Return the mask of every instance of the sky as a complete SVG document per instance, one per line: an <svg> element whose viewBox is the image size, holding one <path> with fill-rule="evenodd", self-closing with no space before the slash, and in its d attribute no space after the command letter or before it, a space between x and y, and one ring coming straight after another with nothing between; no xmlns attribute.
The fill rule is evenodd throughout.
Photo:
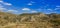
<svg viewBox="0 0 60 28"><path fill-rule="evenodd" d="M48 14L52 13L56 13L60 14L60 0L0 0L0 11L5 12L14 13L15 14L28 13L35 13L40 12Z"/></svg>

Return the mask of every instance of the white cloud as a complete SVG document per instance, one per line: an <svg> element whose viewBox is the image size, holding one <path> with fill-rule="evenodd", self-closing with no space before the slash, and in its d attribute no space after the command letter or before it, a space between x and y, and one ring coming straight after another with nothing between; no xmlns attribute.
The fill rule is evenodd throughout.
<svg viewBox="0 0 60 28"><path fill-rule="evenodd" d="M28 3L28 5L32 5L32 3Z"/></svg>
<svg viewBox="0 0 60 28"><path fill-rule="evenodd" d="M11 12L11 13L15 12L19 12L16 10L9 10L6 12Z"/></svg>
<svg viewBox="0 0 60 28"><path fill-rule="evenodd" d="M7 9L5 8L4 7L4 6L0 4L0 11L3 11Z"/></svg>
<svg viewBox="0 0 60 28"><path fill-rule="evenodd" d="M22 10L27 11L31 10L28 8L23 8Z"/></svg>
<svg viewBox="0 0 60 28"><path fill-rule="evenodd" d="M7 8L0 8L0 12L4 12L6 9Z"/></svg>
<svg viewBox="0 0 60 28"><path fill-rule="evenodd" d="M52 11L52 9L48 9L46 10Z"/></svg>
<svg viewBox="0 0 60 28"><path fill-rule="evenodd" d="M6 10L6 8L0 8L1 12L3 10Z"/></svg>
<svg viewBox="0 0 60 28"><path fill-rule="evenodd" d="M8 9L4 7L7 7L5 6L3 5L10 5L8 6L12 5L12 4L4 2L3 0L0 0L0 11L4 11Z"/></svg>
<svg viewBox="0 0 60 28"><path fill-rule="evenodd" d="M1 3L0 5L0 8L4 7Z"/></svg>
<svg viewBox="0 0 60 28"><path fill-rule="evenodd" d="M60 10L60 6L55 6L58 7L54 9L56 10Z"/></svg>
<svg viewBox="0 0 60 28"><path fill-rule="evenodd" d="M6 6L11 6L13 4L6 2L5 2L2 0L0 0L0 12L19 12L15 10L10 10L6 9L9 7L6 8Z"/></svg>
<svg viewBox="0 0 60 28"><path fill-rule="evenodd" d="M0 0L0 3L4 3L2 2L4 1Z"/></svg>
<svg viewBox="0 0 60 28"><path fill-rule="evenodd" d="M38 11L31 11L31 13L36 13Z"/></svg>
<svg viewBox="0 0 60 28"><path fill-rule="evenodd" d="M60 6L55 6L58 7L60 8Z"/></svg>
<svg viewBox="0 0 60 28"><path fill-rule="evenodd" d="M33 5L33 3L36 3L32 1L29 1L31 2L26 5Z"/></svg>
<svg viewBox="0 0 60 28"><path fill-rule="evenodd" d="M2 0L0 0L0 2L1 4L11 6L13 4L6 2L5 2Z"/></svg>
<svg viewBox="0 0 60 28"><path fill-rule="evenodd" d="M55 10L60 10L60 6L56 6Z"/></svg>
<svg viewBox="0 0 60 28"><path fill-rule="evenodd" d="M32 1L31 1L31 3L37 3Z"/></svg>
<svg viewBox="0 0 60 28"><path fill-rule="evenodd" d="M5 5L11 6L13 4L9 3L2 3Z"/></svg>

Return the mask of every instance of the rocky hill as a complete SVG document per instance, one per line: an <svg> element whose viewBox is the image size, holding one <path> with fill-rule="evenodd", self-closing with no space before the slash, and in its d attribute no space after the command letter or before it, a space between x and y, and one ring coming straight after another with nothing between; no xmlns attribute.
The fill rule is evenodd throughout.
<svg viewBox="0 0 60 28"><path fill-rule="evenodd" d="M8 13L4 12L0 12L0 28L60 28L60 14L57 14L53 13L49 14L37 13L24 13L19 15Z"/></svg>

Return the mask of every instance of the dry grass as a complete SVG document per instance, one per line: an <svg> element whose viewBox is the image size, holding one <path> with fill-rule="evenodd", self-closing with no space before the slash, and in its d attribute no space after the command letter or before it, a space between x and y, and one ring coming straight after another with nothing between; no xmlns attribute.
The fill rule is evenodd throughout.
<svg viewBox="0 0 60 28"><path fill-rule="evenodd" d="M46 14L37 13L31 14L25 14L17 15L9 13L1 12L0 13L0 28L60 28L60 14L48 14L50 15Z"/></svg>

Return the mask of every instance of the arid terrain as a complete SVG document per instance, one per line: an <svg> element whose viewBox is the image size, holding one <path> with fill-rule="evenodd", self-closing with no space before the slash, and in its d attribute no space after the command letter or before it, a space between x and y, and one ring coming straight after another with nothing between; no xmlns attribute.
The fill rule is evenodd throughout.
<svg viewBox="0 0 60 28"><path fill-rule="evenodd" d="M15 14L8 13L4 12L0 12L0 28L60 28L60 14L53 13L49 14L39 13L25 13L17 15Z"/></svg>

